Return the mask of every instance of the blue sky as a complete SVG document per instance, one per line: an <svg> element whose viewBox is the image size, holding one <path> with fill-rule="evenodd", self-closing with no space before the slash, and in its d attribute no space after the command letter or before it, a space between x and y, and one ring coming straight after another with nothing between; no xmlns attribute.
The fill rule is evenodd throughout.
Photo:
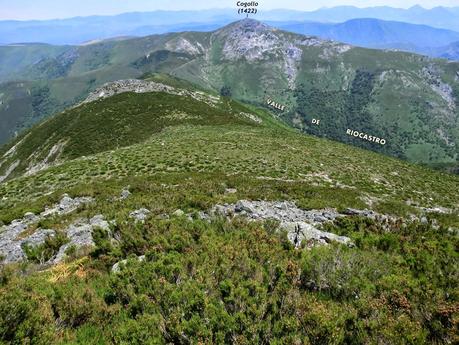
<svg viewBox="0 0 459 345"><path fill-rule="evenodd" d="M150 11L160 9L176 10L189 9L230 8L235 6L237 0L0 0L0 19L38 19L65 18L77 16L97 15L108 15L136 11ZM301 10L313 10L322 7L329 7L341 5L352 5L364 7L384 5L405 8L418 4L428 8L439 6L459 6L459 0L280 0L258 0L261 9L286 8Z"/></svg>

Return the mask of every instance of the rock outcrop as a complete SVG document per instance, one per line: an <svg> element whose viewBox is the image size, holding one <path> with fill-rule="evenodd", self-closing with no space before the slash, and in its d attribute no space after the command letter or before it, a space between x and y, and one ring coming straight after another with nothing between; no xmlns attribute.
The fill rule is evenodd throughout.
<svg viewBox="0 0 459 345"><path fill-rule="evenodd" d="M324 245L328 244L332 242L336 242L350 246L354 246L350 238L343 236L339 236L330 232L326 232L319 230L312 225L308 223L304 222L286 222L281 224L281 228L286 231L287 231L287 235L291 243L293 243L298 249L304 242L308 248L309 247L317 245Z"/></svg>
<svg viewBox="0 0 459 345"><path fill-rule="evenodd" d="M56 205L50 208L46 208L45 211L40 214L41 218L51 215L61 215L73 212L79 207L85 204L92 203L94 199L90 197L85 197L71 198L68 194L64 194L60 202Z"/></svg>
<svg viewBox="0 0 459 345"><path fill-rule="evenodd" d="M13 221L8 225L0 228L0 259L5 263L9 263L22 261L26 258L22 246L25 241L31 245L39 245L41 242L35 242L27 237L21 239L21 235L25 232L29 226L39 220L39 218L31 213L27 213L23 219Z"/></svg>
<svg viewBox="0 0 459 345"><path fill-rule="evenodd" d="M234 204L217 205L211 210L210 214L215 215L221 215L229 217L239 216L243 216L255 221L258 220L274 220L279 222L279 228L287 232L288 239L298 248L304 243L309 247L316 245L326 245L331 242L336 242L347 245L354 246L350 238L319 230L318 228L322 223L331 222L345 215L338 213L335 209L314 210L306 211L299 208L293 203L288 201L273 202L263 201L253 201L241 200ZM201 215L201 219L208 219L206 215Z"/></svg>
<svg viewBox="0 0 459 345"><path fill-rule="evenodd" d="M65 193L59 203L47 209L38 216L30 212L26 213L22 219L13 220L11 224L0 227L0 258L3 263L12 263L27 260L23 249L24 245L35 247L44 243L48 236L55 236L56 230L49 229L33 228L39 221L53 215L64 215L72 212L82 205L93 202L95 200L89 197L72 198ZM87 227L82 228L74 224L64 231L70 241L59 250L59 258L54 258L49 261L56 263L62 259L66 249L71 245L75 245L77 247L88 244L92 244L92 237ZM96 216L90 222L92 226L99 226L104 227L109 225L102 222L100 216Z"/></svg>
<svg viewBox="0 0 459 345"><path fill-rule="evenodd" d="M66 232L69 242L61 247L56 255L52 261L53 264L59 263L65 259L67 251L69 248L73 247L77 249L84 247L92 247L95 245L93 240L92 233L95 228L100 228L106 231L110 231L110 227L108 222L105 219L103 215L97 215L89 220L85 220L81 219L69 226Z"/></svg>
<svg viewBox="0 0 459 345"><path fill-rule="evenodd" d="M332 221L343 215L332 209L306 211L299 208L292 202L286 201L273 202L265 201L253 201L241 200L234 204L216 205L210 213L230 216L237 215L244 216L251 219L256 220L273 219L282 222L306 222L314 225L318 225L327 221Z"/></svg>
<svg viewBox="0 0 459 345"><path fill-rule="evenodd" d="M177 88L157 82L134 79L127 79L107 83L90 93L86 99L79 105L93 102L102 99L108 98L118 94L129 92L138 93L143 93L162 92L174 95L191 97L192 98L205 103L210 106L214 107L221 102L220 97L211 95L200 91L193 91Z"/></svg>
<svg viewBox="0 0 459 345"><path fill-rule="evenodd" d="M137 222L145 222L145 221L149 216L151 212L147 209L146 208L143 208L130 212L130 217L134 219Z"/></svg>

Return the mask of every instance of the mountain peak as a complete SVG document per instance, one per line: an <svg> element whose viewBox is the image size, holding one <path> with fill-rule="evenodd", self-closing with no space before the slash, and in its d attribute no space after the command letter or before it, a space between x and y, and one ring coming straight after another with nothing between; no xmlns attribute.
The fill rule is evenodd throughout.
<svg viewBox="0 0 459 345"><path fill-rule="evenodd" d="M224 42L223 55L226 59L233 60L243 57L250 61L259 60L266 58L265 52L274 52L278 49L282 50L285 42L281 38L281 32L265 24L253 19L247 18L228 25L214 33Z"/></svg>
<svg viewBox="0 0 459 345"><path fill-rule="evenodd" d="M234 22L228 25L217 31L222 33L226 32L231 33L240 32L245 33L254 32L258 33L268 31L273 31L274 29L268 25L261 22L257 20L250 18L247 18Z"/></svg>

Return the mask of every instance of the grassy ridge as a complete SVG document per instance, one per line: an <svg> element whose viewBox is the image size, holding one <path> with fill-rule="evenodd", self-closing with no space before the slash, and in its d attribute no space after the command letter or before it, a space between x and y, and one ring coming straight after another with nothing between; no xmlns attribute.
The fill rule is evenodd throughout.
<svg viewBox="0 0 459 345"><path fill-rule="evenodd" d="M295 187L302 184L319 186L319 194L312 188L311 206L326 207L328 202L337 207L353 207L353 204L364 205L360 198L370 197L378 201L375 207L397 214L416 213L415 209L406 205L407 199L424 206L440 206L457 208L458 201L457 197L458 177L437 172L341 144L302 135L288 130L248 126L225 125L220 127L204 126L187 126L171 127L155 135L146 142L111 152L107 152L71 161L29 177L18 178L0 185L0 193L5 196L4 207L9 208L25 197L29 198L38 197L46 192L61 190L75 184L115 178L127 178L131 176L154 176L166 173L216 173L222 176L241 175L256 179L274 179L291 181ZM342 204L336 204L337 193L345 199L349 195L353 198ZM326 200L321 203L322 192Z"/></svg>
<svg viewBox="0 0 459 345"><path fill-rule="evenodd" d="M66 262L44 270L32 262L0 267L0 342L48 344L221 344L331 344L394 343L407 344L454 343L457 339L458 293L458 237L449 227L459 227L458 196L459 178L347 145L298 133L260 109L224 99L216 109L200 101L162 93L140 94L126 93L102 100L65 112L36 127L22 145L33 147L49 140L67 139L66 162L30 176L16 178L0 185L0 222L8 223L30 211L37 213L60 199L63 192L75 196L92 196L96 201L71 214L45 219L39 226L58 230L79 219L101 214L114 222L109 232L94 230L95 249L72 252ZM377 222L354 217L327 226L326 230L353 238L355 249L334 245L310 249L295 249L283 233L276 232L272 222L215 219L210 223L196 219L197 212L208 210L216 204L233 203L240 199L291 200L304 209L333 207L337 209L370 207L378 211L404 217L423 214L417 206L442 206L452 208L452 214L429 213L426 225L416 221L404 228L399 221L389 224L389 230ZM143 207L151 210L151 217L143 224L134 222L128 213ZM129 257L127 265L118 275L110 271L112 264ZM127 185L132 195L123 201L115 198ZM179 216L171 216L178 208L193 215L193 220ZM239 112L252 113L263 121L257 125ZM117 148L113 137L122 138L129 146ZM137 260L136 255L147 255L144 263ZM56 137L44 137L52 128Z"/></svg>
<svg viewBox="0 0 459 345"><path fill-rule="evenodd" d="M168 127L179 124L207 125L242 124L256 124L239 113L251 111L237 102L223 99L219 105L213 106L188 96L178 96L165 93L139 94L125 93L113 97L108 101L104 100L82 105L59 114L36 126L8 146L3 149L3 154L26 136L26 140L19 144L16 151L3 166L3 171L9 167L8 163L20 160L20 165L14 172L14 176L20 176L30 166L46 159L47 163L51 163L56 159L63 160L72 159L118 148L127 146L144 141L154 134ZM54 156L48 157L53 148L62 144L63 148Z"/></svg>
<svg viewBox="0 0 459 345"><path fill-rule="evenodd" d="M312 183L324 189L326 203L316 202L324 207L328 201L336 207L352 207L353 202L362 206L362 200L374 200L374 204L382 210L402 215L417 210L407 206L406 201L426 207L442 206L454 209L458 207L457 193L458 177L432 171L367 151L323 139L305 136L289 128L271 115L259 109L224 98L213 105L205 95L201 100L192 97L158 93L141 94L125 93L73 108L53 117L39 125L13 143L3 149L2 155L17 142L16 150L3 165L2 170L16 160L22 161L14 174L19 177L30 164L44 161L51 163L55 160L62 164L28 177L22 177L0 185L0 193L4 196L3 209L8 209L24 198L32 199L48 192L58 191L70 186L94 181L133 176L154 176L166 173L220 173L224 176L243 175L255 179L275 179L299 184ZM338 191L344 196L351 195L351 202L335 205L327 189ZM149 79L185 87L187 83L162 75L151 75ZM262 122L257 123L242 114L252 114ZM57 145L60 151L51 150Z"/></svg>

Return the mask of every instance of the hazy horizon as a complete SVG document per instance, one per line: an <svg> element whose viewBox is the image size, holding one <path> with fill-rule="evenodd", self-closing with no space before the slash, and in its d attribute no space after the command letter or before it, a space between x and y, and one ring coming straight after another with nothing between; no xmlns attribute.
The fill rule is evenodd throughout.
<svg viewBox="0 0 459 345"><path fill-rule="evenodd" d="M53 0L42 0L38 2L29 0L17 0L13 3L5 0L0 0L1 11L0 20L39 20L62 19L91 16L109 16L135 12L148 12L162 10L176 11L218 9L230 9L236 7L236 0L196 0L192 2L184 0L178 0L171 4L164 5L163 1L135 0L126 1L116 0L69 0L65 2ZM305 11L312 11L322 8L329 8L339 6L352 6L363 8L382 6L406 9L418 5L428 9L440 6L449 7L459 6L459 0L441 0L437 1L423 0L364 0L318 0L313 2L306 2L295 0L283 0L281 8L276 0L259 0L259 10L283 9Z"/></svg>

